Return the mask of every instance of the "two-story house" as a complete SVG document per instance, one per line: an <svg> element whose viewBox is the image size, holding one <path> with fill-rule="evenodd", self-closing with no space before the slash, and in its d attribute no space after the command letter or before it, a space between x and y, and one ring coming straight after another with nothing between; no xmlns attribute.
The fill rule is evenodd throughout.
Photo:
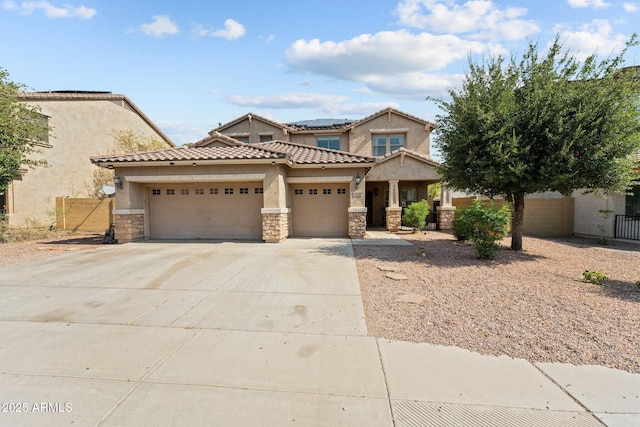
<svg viewBox="0 0 640 427"><path fill-rule="evenodd" d="M114 147L114 134L120 131L132 131L137 135L161 140L169 147L174 147L173 142L129 99L124 95L93 91L56 91L22 93L18 99L26 104L39 107L43 118L49 124L51 131L48 139L40 144L40 153L34 155L47 161L48 167L25 168L20 176L15 177L4 194L0 195L0 205L10 226L20 228L36 225L46 225L55 222L55 197L89 197L93 173L96 168L86 161L89 156L108 152Z"/></svg>
<svg viewBox="0 0 640 427"><path fill-rule="evenodd" d="M359 120L315 120L291 123L281 123L250 113L211 131L208 136L189 147L119 156L94 157L90 161L99 166L115 169L118 186L116 197L118 209L114 212L119 238L124 241L143 238L202 238L247 239L277 242L290 237L336 236L358 238L364 237L367 226L385 226L390 230L400 229L402 207L427 197L427 185L440 181L430 154L430 133L436 125L390 107ZM440 213L444 216L452 215L445 196Z"/></svg>

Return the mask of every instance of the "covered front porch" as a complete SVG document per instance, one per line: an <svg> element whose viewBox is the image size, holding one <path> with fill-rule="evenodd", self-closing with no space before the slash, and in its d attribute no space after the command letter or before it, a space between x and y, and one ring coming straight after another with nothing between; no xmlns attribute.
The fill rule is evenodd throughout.
<svg viewBox="0 0 640 427"><path fill-rule="evenodd" d="M450 224L455 208L451 206L451 199L448 189L443 189L438 200L429 197L428 190L429 185L441 182L441 178L436 169L438 163L417 153L402 148L379 160L366 176L365 195L365 205L367 209L367 228L374 228L384 227L390 231L396 231L400 230L403 209L415 202L427 200L430 207L430 219L435 211L439 220L441 229L450 229Z"/></svg>

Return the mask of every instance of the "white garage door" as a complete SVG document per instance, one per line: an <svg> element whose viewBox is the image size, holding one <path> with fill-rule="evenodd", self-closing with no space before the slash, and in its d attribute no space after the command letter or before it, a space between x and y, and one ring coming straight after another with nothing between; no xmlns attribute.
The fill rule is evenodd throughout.
<svg viewBox="0 0 640 427"><path fill-rule="evenodd" d="M348 237L348 211L349 203L348 184L315 184L313 185L293 185L291 189L291 208L293 235L297 237Z"/></svg>
<svg viewBox="0 0 640 427"><path fill-rule="evenodd" d="M235 183L172 184L152 186L149 190L149 221L151 238L166 239L229 239L262 240L262 224L261 209L263 205L263 188L261 182Z"/></svg>

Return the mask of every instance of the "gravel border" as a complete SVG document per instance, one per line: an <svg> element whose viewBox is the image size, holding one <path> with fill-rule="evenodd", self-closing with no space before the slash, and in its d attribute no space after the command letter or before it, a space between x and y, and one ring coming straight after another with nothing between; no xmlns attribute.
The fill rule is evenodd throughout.
<svg viewBox="0 0 640 427"><path fill-rule="evenodd" d="M20 242L0 243L0 268L15 266L47 259L65 254L64 253L91 250L103 246L102 239L104 235L92 234L72 234L60 232L49 238Z"/></svg>
<svg viewBox="0 0 640 427"><path fill-rule="evenodd" d="M368 331L370 335L389 339L457 346L483 354L512 356L535 362L560 362L576 364L600 365L640 374L640 291L635 283L640 279L640 244L615 242L610 246L598 246L594 240L580 238L552 239L524 238L524 252L515 252L508 249L510 238L501 242L504 247L493 261L478 261L472 246L457 242L449 232L429 232L402 235L414 246L354 246ZM610 279L603 286L584 282L582 275L584 270L596 270L606 273ZM424 257L419 248L424 248Z"/></svg>

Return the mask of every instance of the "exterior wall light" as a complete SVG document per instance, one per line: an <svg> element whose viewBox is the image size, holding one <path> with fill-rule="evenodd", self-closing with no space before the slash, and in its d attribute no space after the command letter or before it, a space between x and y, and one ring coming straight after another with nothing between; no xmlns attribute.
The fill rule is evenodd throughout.
<svg viewBox="0 0 640 427"><path fill-rule="evenodd" d="M360 184L362 179L359 174L360 173L358 173L355 178L355 179L356 186L360 186L358 185Z"/></svg>
<svg viewBox="0 0 640 427"><path fill-rule="evenodd" d="M121 178L119 176L115 175L113 178L113 183L121 189L123 184Z"/></svg>

